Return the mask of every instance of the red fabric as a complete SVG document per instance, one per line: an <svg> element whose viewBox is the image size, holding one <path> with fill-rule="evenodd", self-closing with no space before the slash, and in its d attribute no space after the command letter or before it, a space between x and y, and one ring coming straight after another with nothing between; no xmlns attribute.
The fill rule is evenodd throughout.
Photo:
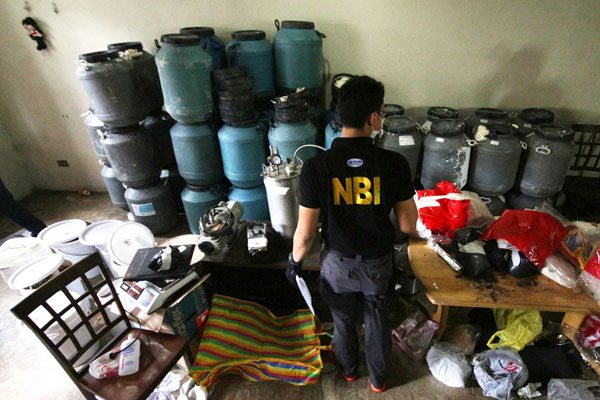
<svg viewBox="0 0 600 400"><path fill-rule="evenodd" d="M454 237L454 231L467 226L470 207L470 200L466 199L462 200L454 200L446 198L436 200L440 206L423 207L419 208L419 216L424 225L435 234L442 234L450 238ZM437 184L435 188L430 190L417 190L417 198L421 199L425 197L438 196L443 196L452 193L461 194L451 182L442 181Z"/></svg>
<svg viewBox="0 0 600 400"><path fill-rule="evenodd" d="M503 239L509 242L525 255L533 264L541 268L547 257L555 251L561 244L561 242L569 231L560 222L550 215L542 212L526 210L506 210L499 219L490 225L481 237L482 240Z"/></svg>
<svg viewBox="0 0 600 400"><path fill-rule="evenodd" d="M592 252L589 257L585 265L584 270L599 279L600 279L600 244L598 244Z"/></svg>

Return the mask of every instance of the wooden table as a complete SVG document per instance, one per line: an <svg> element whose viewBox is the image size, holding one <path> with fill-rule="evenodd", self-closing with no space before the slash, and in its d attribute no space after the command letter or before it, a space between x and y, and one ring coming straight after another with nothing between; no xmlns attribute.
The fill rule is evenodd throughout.
<svg viewBox="0 0 600 400"><path fill-rule="evenodd" d="M579 326L587 314L593 312L600 312L600 306L590 297L582 293L576 293L572 290L561 286L541 275L534 278L516 278L511 275L494 271L491 280L474 280L459 276L432 250L427 245L426 241L411 238L408 249L409 259L415 275L422 284L427 297L438 308L430 317L440 324L440 333L446 327L449 308L454 307L505 309L529 309L554 312L564 312L563 331L581 351L575 336ZM600 375L600 365L592 359L591 364Z"/></svg>

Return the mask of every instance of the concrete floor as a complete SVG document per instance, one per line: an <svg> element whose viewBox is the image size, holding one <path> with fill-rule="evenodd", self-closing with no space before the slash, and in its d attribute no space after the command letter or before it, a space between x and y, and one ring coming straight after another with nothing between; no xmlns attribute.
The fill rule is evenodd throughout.
<svg viewBox="0 0 600 400"><path fill-rule="evenodd" d="M305 387L296 387L281 382L251 383L234 376L226 376L215 387L211 399L271 399L275 398L298 399L395 399L485 399L476 382L472 379L467 389L454 389L446 387L431 376L425 363L412 362L408 357L394 353L392 377L389 390L382 394L375 394L368 387L368 380L364 365L361 371L362 378L350 384L338 378L331 364L326 364L321 380L316 385ZM0 399L79 399L83 398L68 377L33 334L27 329L21 326L9 310L23 298L17 292L9 289L4 282L0 282L0 366ZM31 211L48 223L70 218L79 218L91 221L110 218L126 220L126 212L113 206L106 193L97 193L87 196L64 192L37 192L23 201ZM16 231L20 228L0 216L0 239ZM184 217L180 216L178 228L166 236L170 237L188 232Z"/></svg>

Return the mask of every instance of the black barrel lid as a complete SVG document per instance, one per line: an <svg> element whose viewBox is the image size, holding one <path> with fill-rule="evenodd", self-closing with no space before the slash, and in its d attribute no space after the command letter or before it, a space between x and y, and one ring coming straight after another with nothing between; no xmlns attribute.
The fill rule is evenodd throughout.
<svg viewBox="0 0 600 400"><path fill-rule="evenodd" d="M399 135L416 133L418 129L418 125L415 120L407 116L399 115L393 115L385 118L382 130L385 132Z"/></svg>
<svg viewBox="0 0 600 400"><path fill-rule="evenodd" d="M428 108L427 113L428 116L440 119L454 119L458 118L458 112L456 109L444 106L433 106Z"/></svg>
<svg viewBox="0 0 600 400"><path fill-rule="evenodd" d="M501 123L489 124L488 123L487 128L490 133L488 137L491 139L499 138L503 139L507 139L516 136L516 129L512 125L505 122Z"/></svg>
<svg viewBox="0 0 600 400"><path fill-rule="evenodd" d="M205 191L210 190L210 185L193 185L189 183L186 183L187 188L191 191L196 192L201 192Z"/></svg>
<svg viewBox="0 0 600 400"><path fill-rule="evenodd" d="M205 37L214 36L215 32L213 28L211 27L186 27L180 29L180 33L183 34L190 34L195 35L199 37Z"/></svg>
<svg viewBox="0 0 600 400"><path fill-rule="evenodd" d="M475 115L480 118L485 119L507 119L508 117L507 113L504 111L499 109L493 108L480 108L475 111Z"/></svg>
<svg viewBox="0 0 600 400"><path fill-rule="evenodd" d="M165 34L161 36L161 42L167 44L179 46L187 46L199 44L201 42L199 37L196 35L171 33L173 34Z"/></svg>
<svg viewBox="0 0 600 400"><path fill-rule="evenodd" d="M464 129L465 127L464 123L459 122L455 119L440 119L434 123L433 123L431 128L430 133L436 136L447 137L459 135L464 133Z"/></svg>
<svg viewBox="0 0 600 400"><path fill-rule="evenodd" d="M133 41L135 42L125 42L108 44L107 49L113 51L124 51L130 49L140 50L139 51L143 50L143 46L141 42L137 42Z"/></svg>
<svg viewBox="0 0 600 400"><path fill-rule="evenodd" d="M557 125L544 124L537 127L535 133L539 136L553 141L570 142L574 139L574 132L569 128L564 127Z"/></svg>
<svg viewBox="0 0 600 400"><path fill-rule="evenodd" d="M551 124L554 120L554 113L548 109L536 108L526 108L521 111L519 117L523 121L532 124L536 125L543 124Z"/></svg>
<svg viewBox="0 0 600 400"><path fill-rule="evenodd" d="M314 29L315 26L314 22L310 21L301 21L285 20L281 22L281 28L300 29Z"/></svg>
<svg viewBox="0 0 600 400"><path fill-rule="evenodd" d="M246 41L261 40L266 38L266 35L264 31L258 30L240 30L242 31L237 31L232 33L232 37L236 40L242 41Z"/></svg>
<svg viewBox="0 0 600 400"><path fill-rule="evenodd" d="M79 55L79 59L85 61L89 63L94 63L106 61L118 58L119 56L117 51L98 51L96 52L87 53Z"/></svg>
<svg viewBox="0 0 600 400"><path fill-rule="evenodd" d="M394 104L384 104L383 107L383 111L384 115L386 118L397 115L404 115L405 111L404 107L402 105Z"/></svg>
<svg viewBox="0 0 600 400"><path fill-rule="evenodd" d="M226 68L219 69L212 71L213 76L215 80L219 81L244 76L248 76L248 73L245 67L239 66L234 66Z"/></svg>

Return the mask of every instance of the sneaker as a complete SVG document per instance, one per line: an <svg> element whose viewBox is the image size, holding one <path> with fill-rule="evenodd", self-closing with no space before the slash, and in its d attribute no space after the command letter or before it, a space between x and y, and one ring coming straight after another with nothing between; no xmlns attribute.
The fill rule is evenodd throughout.
<svg viewBox="0 0 600 400"><path fill-rule="evenodd" d="M387 388L385 383L382 387L377 388L379 387L374 386L374 384L370 382L370 386L372 390L376 393L381 393L385 391Z"/></svg>
<svg viewBox="0 0 600 400"><path fill-rule="evenodd" d="M338 370L338 375L347 382L352 382L357 380L361 377L357 374L353 375L346 375L342 372L342 369L338 363L335 357L335 353L333 349L329 349L328 353L330 360L335 366Z"/></svg>
<svg viewBox="0 0 600 400"><path fill-rule="evenodd" d="M360 377L357 373L357 375L349 375L349 376L342 374L344 373L339 373L339 376L347 382L353 382L359 379L360 379Z"/></svg>

